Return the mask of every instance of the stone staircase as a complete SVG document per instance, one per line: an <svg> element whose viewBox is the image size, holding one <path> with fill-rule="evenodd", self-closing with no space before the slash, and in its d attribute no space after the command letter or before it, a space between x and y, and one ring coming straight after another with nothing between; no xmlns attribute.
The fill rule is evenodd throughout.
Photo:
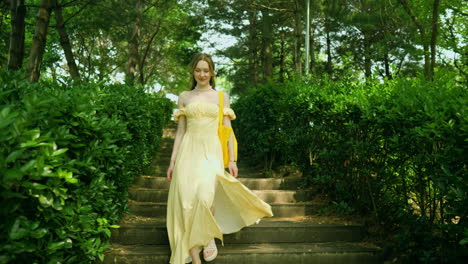
<svg viewBox="0 0 468 264"><path fill-rule="evenodd" d="M381 249L363 241L365 231L363 225L359 223L317 216L317 211L324 206L325 201L316 198L312 190L297 190L300 177L264 178L259 171L239 163L239 180L261 198L272 206L274 217L262 219L260 223L245 228L239 232L224 236L224 247L217 241L219 253L213 264L278 264L341 263L346 264L383 263ZM129 206L131 214L125 216L120 223L121 228L113 230L111 238L111 249L106 252L104 263L161 264L169 264L170 252L165 224L166 206L169 183L164 177L170 160L176 126L173 122L164 132L163 142L153 165L154 175L142 175L136 178L134 184L129 190L130 195Z"/></svg>

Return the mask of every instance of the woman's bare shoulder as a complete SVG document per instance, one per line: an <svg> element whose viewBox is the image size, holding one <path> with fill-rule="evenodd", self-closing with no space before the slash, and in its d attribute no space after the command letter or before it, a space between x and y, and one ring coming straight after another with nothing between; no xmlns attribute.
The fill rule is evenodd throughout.
<svg viewBox="0 0 468 264"><path fill-rule="evenodd" d="M185 106L187 102L191 95L190 91L184 91L179 94L179 99L182 104L183 105Z"/></svg>
<svg viewBox="0 0 468 264"><path fill-rule="evenodd" d="M191 91L189 91L185 90L187 91L182 91L179 95L180 97L184 97L189 96Z"/></svg>

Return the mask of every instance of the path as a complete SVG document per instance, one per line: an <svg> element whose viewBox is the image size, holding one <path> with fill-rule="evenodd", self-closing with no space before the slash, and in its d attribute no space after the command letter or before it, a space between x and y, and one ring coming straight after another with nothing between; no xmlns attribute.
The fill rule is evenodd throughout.
<svg viewBox="0 0 468 264"><path fill-rule="evenodd" d="M317 210L323 206L323 201L318 200L308 191L296 189L301 178L295 177L288 177L280 179L264 178L258 171L239 164L240 181L271 205L275 216L271 218L264 218L259 224L247 227L237 233L224 236L226 246L222 247L218 241L219 254L213 264L294 264L327 263L347 264L382 263L380 249L362 241L365 231L363 225L341 221L334 221L330 218L316 216ZM122 220L119 229L113 230L111 240L112 250L107 251L104 263L133 264L169 264L170 251L165 224L166 206L169 183L165 177L172 149L176 124L172 123L164 132L164 138L154 164L155 175L142 175L136 178L134 185L129 188L130 196L129 205L131 213Z"/></svg>

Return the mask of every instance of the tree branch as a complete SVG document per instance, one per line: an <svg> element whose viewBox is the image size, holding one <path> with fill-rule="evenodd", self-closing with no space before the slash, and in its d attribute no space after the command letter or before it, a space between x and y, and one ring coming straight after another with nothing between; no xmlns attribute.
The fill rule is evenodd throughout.
<svg viewBox="0 0 468 264"><path fill-rule="evenodd" d="M408 3L407 0L398 0L399 2L403 7L407 13L411 18L416 26L420 32L423 39L423 42L426 35L425 29L416 16L411 8L410 8Z"/></svg>
<svg viewBox="0 0 468 264"><path fill-rule="evenodd" d="M257 8L270 10L280 12L294 12L294 10L290 9L284 9L271 7L267 6L254 2L250 4L253 8Z"/></svg>
<svg viewBox="0 0 468 264"><path fill-rule="evenodd" d="M155 37L159 32L160 31L162 18L159 19L156 29L148 41L145 50L144 54L140 62L140 81L143 85L144 80L143 77L143 70L146 59L150 48L153 41Z"/></svg>
<svg viewBox="0 0 468 264"><path fill-rule="evenodd" d="M68 18L64 21L64 25L65 25L72 19L84 10L93 0L89 1L82 6L78 11L73 14Z"/></svg>
<svg viewBox="0 0 468 264"><path fill-rule="evenodd" d="M78 4L74 4L80 0L71 0L70 2L61 4L60 6L63 8L64 7L73 6Z"/></svg>
<svg viewBox="0 0 468 264"><path fill-rule="evenodd" d="M455 7L449 7L447 8L451 10L455 12L453 13L461 14L463 16L468 16L468 13L466 13L459 9Z"/></svg>

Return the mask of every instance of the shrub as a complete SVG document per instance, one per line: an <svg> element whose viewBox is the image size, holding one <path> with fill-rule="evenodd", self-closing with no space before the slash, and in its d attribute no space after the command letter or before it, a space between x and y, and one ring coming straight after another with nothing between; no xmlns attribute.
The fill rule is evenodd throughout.
<svg viewBox="0 0 468 264"><path fill-rule="evenodd" d="M171 105L169 101L156 95L146 94L143 88L120 85L78 84L61 85L49 82L31 84L21 80L21 73L0 72L0 169L2 176L0 190L2 196L0 215L2 220L0 224L0 263L92 263L97 257L102 259L110 237L110 228L118 228L115 224L126 209L127 188L141 168L149 163L150 156L159 143L163 127L170 117Z"/></svg>
<svg viewBox="0 0 468 264"><path fill-rule="evenodd" d="M232 105L238 116L236 131L240 147L246 154L255 153L254 157L268 158L275 157L274 165L294 164L304 171L304 185L314 185L330 194L338 205L344 202L353 206L357 212L375 215L385 223L385 227L398 235L392 247L397 249L403 262L414 263L454 263L466 256L466 231L468 227L468 195L466 156L468 133L467 117L468 97L466 87L458 85L452 73L439 72L432 83L420 78L402 78L382 83L372 83L362 84L349 81L332 82L325 79L312 79L301 82L263 85ZM264 162L261 158L251 162ZM420 225L419 229L414 229L413 225Z"/></svg>

